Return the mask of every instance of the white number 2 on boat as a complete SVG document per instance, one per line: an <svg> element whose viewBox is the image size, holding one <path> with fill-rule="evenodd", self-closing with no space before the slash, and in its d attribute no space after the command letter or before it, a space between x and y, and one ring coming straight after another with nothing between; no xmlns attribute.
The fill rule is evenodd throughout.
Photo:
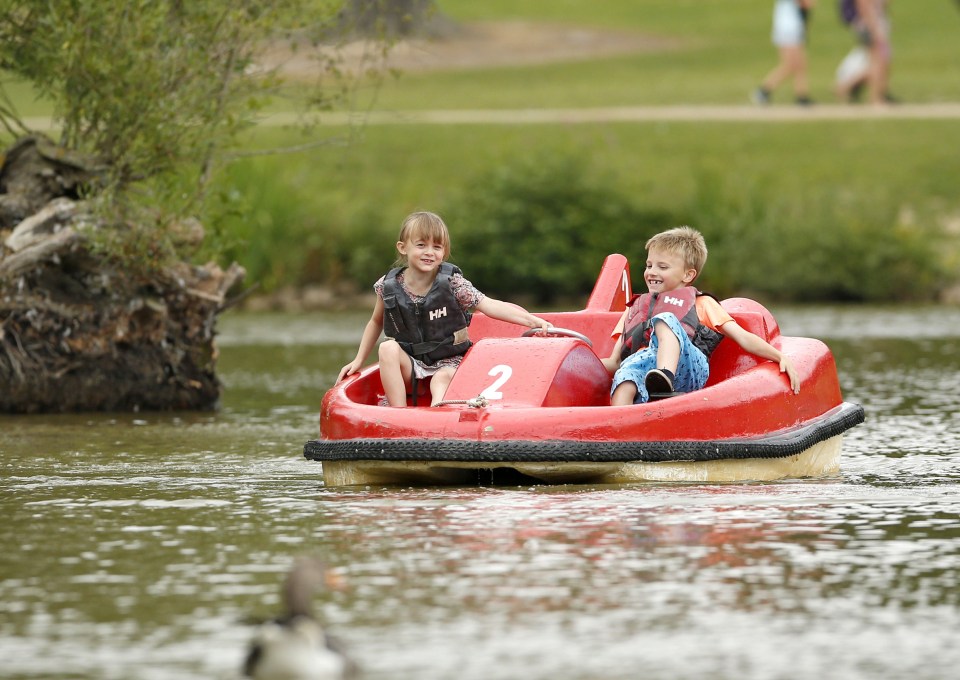
<svg viewBox="0 0 960 680"><path fill-rule="evenodd" d="M487 374L491 376L499 375L499 377L489 386L481 392L480 396L490 400L503 399L503 394L499 389L509 380L512 375L513 369L508 365L500 364L492 368Z"/></svg>

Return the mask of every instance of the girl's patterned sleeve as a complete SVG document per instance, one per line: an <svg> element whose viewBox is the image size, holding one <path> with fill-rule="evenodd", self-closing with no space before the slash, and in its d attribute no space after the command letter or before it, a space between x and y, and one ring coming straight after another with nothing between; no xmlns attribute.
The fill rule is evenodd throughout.
<svg viewBox="0 0 960 680"><path fill-rule="evenodd" d="M461 307L464 311L474 309L484 299L485 295L474 287L469 280L465 279L461 274L453 273L450 278L450 285L456 299Z"/></svg>
<svg viewBox="0 0 960 680"><path fill-rule="evenodd" d="M385 278L385 274L377 280L373 286L374 291L377 296L382 299L383 295L383 291Z"/></svg>

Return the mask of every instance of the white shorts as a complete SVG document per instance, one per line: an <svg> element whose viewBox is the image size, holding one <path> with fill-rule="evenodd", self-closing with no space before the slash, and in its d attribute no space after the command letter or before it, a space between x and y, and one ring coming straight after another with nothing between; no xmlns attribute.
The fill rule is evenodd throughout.
<svg viewBox="0 0 960 680"><path fill-rule="evenodd" d="M772 41L775 46L780 47L796 46L804 44L806 31L799 7L794 0L777 0L774 8L773 21Z"/></svg>
<svg viewBox="0 0 960 680"><path fill-rule="evenodd" d="M414 375L418 380L430 377L436 373L442 366L426 366L423 362L416 360L412 360L413 365Z"/></svg>
<svg viewBox="0 0 960 680"><path fill-rule="evenodd" d="M836 83L839 85L856 82L867 77L870 59L868 49L862 46L857 46L850 51L837 68L836 73Z"/></svg>

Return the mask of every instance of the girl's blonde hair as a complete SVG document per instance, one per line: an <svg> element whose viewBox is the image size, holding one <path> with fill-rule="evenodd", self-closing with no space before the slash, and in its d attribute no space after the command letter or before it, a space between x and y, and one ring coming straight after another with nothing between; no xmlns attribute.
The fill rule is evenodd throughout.
<svg viewBox="0 0 960 680"><path fill-rule="evenodd" d="M450 256L450 238L448 228L442 219L435 213L424 211L411 213L404 219L398 239L399 242L409 243L419 239L431 240L444 246L444 258L445 262Z"/></svg>
<svg viewBox="0 0 960 680"><path fill-rule="evenodd" d="M707 259L708 253L704 238L700 232L688 226L681 226L656 234L645 243L648 251L652 248L672 253L679 256L683 259L685 267L695 269L698 277L702 271Z"/></svg>

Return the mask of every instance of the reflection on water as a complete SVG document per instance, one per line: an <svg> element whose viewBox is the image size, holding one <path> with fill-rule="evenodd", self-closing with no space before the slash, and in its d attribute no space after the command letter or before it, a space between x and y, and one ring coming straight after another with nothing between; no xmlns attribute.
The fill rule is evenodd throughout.
<svg viewBox="0 0 960 680"><path fill-rule="evenodd" d="M215 414L136 414L0 417L0 510L7 519L0 529L0 677L111 679L236 678L250 630L248 619L268 617L280 609L279 584L294 555L319 552L345 577L347 588L316 599L318 613L351 649L369 678L412 679L819 678L951 678L960 660L953 642L960 620L960 348L960 310L834 310L789 309L778 316L785 333L826 338L837 357L846 398L864 404L868 421L847 433L840 477L769 484L427 489L326 489L318 465L301 459L302 443L315 435L321 393L353 354L365 316L311 316L281 321L239 316L224 319L221 370L226 389L222 411ZM917 338L901 331L917 326L940 330Z"/></svg>

